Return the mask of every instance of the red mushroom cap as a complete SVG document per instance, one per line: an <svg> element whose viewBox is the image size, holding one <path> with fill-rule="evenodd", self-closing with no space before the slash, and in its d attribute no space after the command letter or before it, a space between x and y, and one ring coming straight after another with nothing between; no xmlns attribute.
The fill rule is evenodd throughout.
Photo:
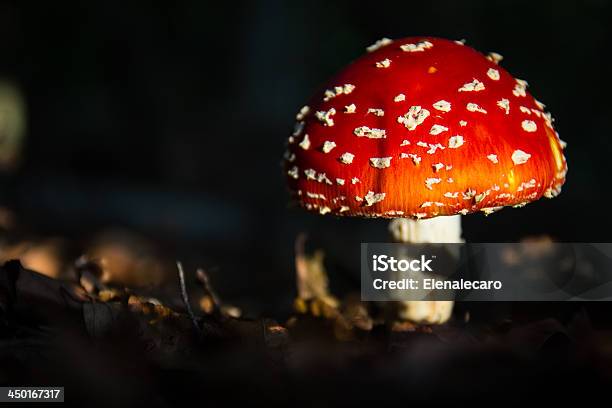
<svg viewBox="0 0 612 408"><path fill-rule="evenodd" d="M520 206L544 196L553 197L559 194L568 167L562 152L563 144L553 127L551 116L543 111L543 106L526 91L527 83L514 77L497 64L501 57L493 53L487 57L460 42L434 38L406 38L393 41L384 39L369 47L367 53L339 72L298 114L295 132L290 138L284 164L290 188L302 206L308 210L349 216L426 218L483 211L487 214L507 205Z"/></svg>

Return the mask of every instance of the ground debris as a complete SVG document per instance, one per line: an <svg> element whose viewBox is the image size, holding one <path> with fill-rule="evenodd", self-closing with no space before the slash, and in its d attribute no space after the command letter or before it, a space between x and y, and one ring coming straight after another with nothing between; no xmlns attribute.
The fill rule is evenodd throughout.
<svg viewBox="0 0 612 408"><path fill-rule="evenodd" d="M126 288L122 289L109 288L96 281L94 273L87 274L87 284L82 286L84 273L78 283L57 280L23 268L18 261L9 261L0 268L0 309L4 314L9 313L15 325L14 330L21 330L25 327L35 331L40 327L54 327L73 330L84 330L81 334L99 342L118 334L130 337L130 341L141 341L148 344L147 349L165 354L176 351L177 344L182 344L183 351L195 350L199 342L237 340L263 342L264 335L259 328L260 322L233 318L228 314L222 313L217 316L194 316L203 335L199 339L193 335L189 315L174 310L153 297L139 295ZM277 323L267 319L264 328L271 326L275 334L279 332ZM91 263L79 263L81 268Z"/></svg>
<svg viewBox="0 0 612 408"><path fill-rule="evenodd" d="M559 353L595 370L604 378L612 378L611 329L595 329L585 312L567 323L550 317L533 320L535 306L526 307L524 316L514 310L514 319L482 319L482 311L491 312L492 307L470 306L470 320L456 319L445 325L427 327L385 322L384 309L372 303L362 302L358 294L345 295L340 301L328 293L320 256L314 267L319 277L318 284L303 283L303 287L316 288L317 297L296 299L298 311L283 325L271 319L240 319L220 310L218 296L214 291L208 292L214 312L195 316L202 336L195 335L190 317L159 300L126 288L98 287L99 282L92 280L86 284L56 280L23 268L17 260L0 266L0 377L16 367L56 367L59 358L69 362L86 361L87 367L104 367L98 376L105 372L122 373L121 382L135 377L132 369L137 368L144 379L167 373L195 378L194 391L207 385L208 393L234 385L237 377L242 381L260 381L261 389L275 390L280 377L296 383L334 373L334 379L382 378L404 384L406 373L413 372L420 376L426 367L447 367L427 380L435 387L444 387L450 377L467 389L471 386L461 378L482 381L505 368L498 365L500 360L513 371L521 367L538 367L540 355ZM413 399L425 397L413 386L410 390ZM158 392L154 385L148 383L146 392ZM63 371L79 378L78 369ZM470 371L473 364L484 368L478 372ZM608 316L606 308L601 306L601 315Z"/></svg>
<svg viewBox="0 0 612 408"><path fill-rule="evenodd" d="M200 309L203 313L210 315L217 313L223 316L235 318L240 318L242 315L242 310L236 306L224 303L218 295L210 281L208 273L202 268L198 268L196 272L196 279L200 282L205 293L200 299L199 303Z"/></svg>
<svg viewBox="0 0 612 408"><path fill-rule="evenodd" d="M306 236L302 234L296 239L295 250L296 284L298 295L294 302L294 310L298 315L288 321L288 327L295 328L299 323L299 315L306 315L317 318L321 318L331 321L335 338L344 341L353 339L358 331L368 331L372 329L374 323L370 317L367 304L361 301L359 296L350 293L341 303L337 297L331 294L329 288L329 282L324 263L324 253L321 249L316 251L311 255L304 252Z"/></svg>

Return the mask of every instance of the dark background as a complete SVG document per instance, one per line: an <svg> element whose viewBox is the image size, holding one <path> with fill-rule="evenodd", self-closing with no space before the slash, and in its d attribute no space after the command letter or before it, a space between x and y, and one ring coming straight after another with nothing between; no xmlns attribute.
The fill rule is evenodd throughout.
<svg viewBox="0 0 612 408"><path fill-rule="evenodd" d="M561 241L609 242L611 189L609 165L612 143L610 132L611 86L611 3L603 0L567 1L455 1L339 2L312 1L202 2L0 2L0 76L17 84L24 94L28 112L28 131L20 168L2 176L1 204L15 210L25 233L43 236L62 236L81 244L108 227L125 228L149 240L170 259L183 259L190 267L205 266L222 294L255 312L273 314L288 308L294 295L293 244L298 232L308 232L312 246L324 248L336 288L357 288L359 242L387 240L385 220L356 220L310 215L289 206L279 162L296 113L314 89L379 38L430 35L462 40L482 52L497 51L505 57L501 64L517 77L529 80L531 93L551 110L561 137L567 142L568 177L562 194L554 200L544 200L520 209L506 209L487 218L478 214L464 217L464 238L474 242L514 241L527 236L547 234Z"/></svg>

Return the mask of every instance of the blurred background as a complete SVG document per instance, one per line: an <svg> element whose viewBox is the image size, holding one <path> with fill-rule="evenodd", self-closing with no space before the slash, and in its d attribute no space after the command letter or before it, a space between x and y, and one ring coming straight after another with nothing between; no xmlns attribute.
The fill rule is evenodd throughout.
<svg viewBox="0 0 612 408"><path fill-rule="evenodd" d="M386 220L338 219L307 214L289 206L280 165L285 141L293 127L295 113L321 83L382 37L428 35L467 40L467 44L483 52L496 51L505 57L501 64L517 77L529 80L531 93L551 110L561 137L567 142L568 178L561 195L553 200L543 200L519 209L507 209L488 217L479 214L464 217L464 238L474 242L504 242L544 235L567 242L609 242L611 192L609 167L612 144L609 128L611 107L612 2L601 0L563 1L378 1L360 5L353 1L161 2L134 3L110 0L102 2L0 2L0 191L1 259L22 257L28 266L54 276L69 277L72 262L82 253L106 260L111 280L132 285L166 284L175 291L174 259L182 260L190 273L203 266L220 294L252 313L278 316L289 311L295 292L293 258L296 235L307 232L310 246L324 249L334 292L359 288L359 242L388 240Z"/></svg>

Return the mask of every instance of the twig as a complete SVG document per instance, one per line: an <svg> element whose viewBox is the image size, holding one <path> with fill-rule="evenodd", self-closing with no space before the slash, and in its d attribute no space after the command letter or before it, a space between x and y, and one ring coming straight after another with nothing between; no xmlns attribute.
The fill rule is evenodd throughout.
<svg viewBox="0 0 612 408"><path fill-rule="evenodd" d="M208 275L204 269L198 267L196 274L197 278L203 285L204 289L211 298L215 308L218 308L221 304L221 302L215 291L213 289Z"/></svg>
<svg viewBox="0 0 612 408"><path fill-rule="evenodd" d="M195 314L194 314L190 304L188 294L186 288L185 278L183 268L181 262L177 261L176 263L178 271L180 286L181 297L184 304L191 319L197 334L200 335L201 333Z"/></svg>

